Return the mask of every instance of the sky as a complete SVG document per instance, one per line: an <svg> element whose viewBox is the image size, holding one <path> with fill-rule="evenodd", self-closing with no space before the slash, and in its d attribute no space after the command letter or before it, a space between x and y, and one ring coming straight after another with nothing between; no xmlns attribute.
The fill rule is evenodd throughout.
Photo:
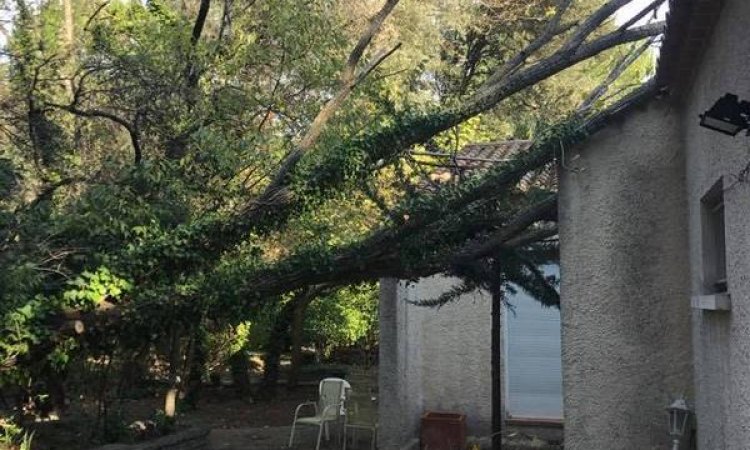
<svg viewBox="0 0 750 450"><path fill-rule="evenodd" d="M619 10L615 16L615 20L618 24L622 24L646 7L653 0L635 0ZM658 9L658 18L663 19L668 9L667 1ZM649 14L638 22L640 24L648 21L653 16Z"/></svg>
<svg viewBox="0 0 750 450"><path fill-rule="evenodd" d="M617 24L621 24L625 22L649 4L653 0L635 0L618 11L615 15L615 20ZM668 9L666 0L664 5L659 8L658 15L659 19L663 19ZM7 19L9 15L9 11L2 11L0 14L0 20ZM647 22L652 17L651 13L638 22L638 24ZM5 40L4 36L0 35L0 47L5 44Z"/></svg>

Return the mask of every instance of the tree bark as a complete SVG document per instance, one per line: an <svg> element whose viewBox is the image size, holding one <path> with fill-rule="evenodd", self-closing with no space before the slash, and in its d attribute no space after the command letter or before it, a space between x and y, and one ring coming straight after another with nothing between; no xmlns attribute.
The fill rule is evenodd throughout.
<svg viewBox="0 0 750 450"><path fill-rule="evenodd" d="M128 390L140 385L145 380L148 373L149 361L149 353L151 349L151 343L149 342L139 349L131 352L127 357L131 358L130 362L123 365L120 376L119 391L118 396L122 398Z"/></svg>
<svg viewBox="0 0 750 450"><path fill-rule="evenodd" d="M269 184L255 203L263 204L278 198L286 185L288 176L302 158L315 144L328 123L359 83L378 65L388 56L398 49L400 44L396 45L393 49L376 57L357 75L357 67L366 49L386 19L391 13L400 0L386 0L383 6L371 20L368 26L349 55L345 66L339 78L339 88L333 97L328 101L324 105L313 120L306 132L294 149L285 157L276 173Z"/></svg>
<svg viewBox="0 0 750 450"><path fill-rule="evenodd" d="M180 341L180 329L179 325L175 325L172 329L170 338L169 371L169 387L165 396L164 411L166 416L171 418L175 416L176 410L176 405L179 394L180 384L179 370L181 366L181 357L182 355Z"/></svg>
<svg viewBox="0 0 750 450"><path fill-rule="evenodd" d="M74 17L72 4L72 0L61 0L63 11L63 40L68 62L72 66L74 46ZM72 78L72 74L70 79L65 80L65 84L68 95L72 100L74 93L74 87Z"/></svg>
<svg viewBox="0 0 750 450"><path fill-rule="evenodd" d="M237 394L240 398L245 399L250 395L251 388L249 376L249 370L248 357L246 347L243 348L230 357L229 363L233 381L233 386Z"/></svg>
<svg viewBox="0 0 750 450"><path fill-rule="evenodd" d="M197 326L193 333L189 358L188 359L187 376L185 392L185 403L195 410L199 401L202 388L202 380L206 363L207 353L205 333Z"/></svg>
<svg viewBox="0 0 750 450"><path fill-rule="evenodd" d="M288 344L288 334L289 326L292 316L293 309L287 303L277 318L266 343L264 363L264 373L260 393L267 399L275 397L280 377L280 364L281 356Z"/></svg>
<svg viewBox="0 0 750 450"><path fill-rule="evenodd" d="M262 386L263 394L269 397L275 396L280 375L280 363L281 355L290 343L291 330L296 318L303 323L303 317L304 311L309 304L321 291L320 287L314 286L300 291L290 300L286 303L277 317L269 338L266 348L266 353L264 375ZM301 326L297 328L301 334Z"/></svg>
<svg viewBox="0 0 750 450"><path fill-rule="evenodd" d="M54 414L61 418L67 407L67 400L65 386L66 373L55 370L47 363L44 371L44 375L46 387L49 394L49 400L48 400L51 410L46 413L49 414Z"/></svg>
<svg viewBox="0 0 750 450"><path fill-rule="evenodd" d="M288 378L287 388L292 389L296 387L298 383L300 370L302 363L302 343L304 332L304 324L305 314L309 305L315 297L308 295L308 301L302 302L296 307L294 311L290 329L291 347L291 365Z"/></svg>
<svg viewBox="0 0 750 450"><path fill-rule="evenodd" d="M194 46L200 38L203 31L210 7L211 3L211 0L201 0L198 13L191 35L191 42Z"/></svg>

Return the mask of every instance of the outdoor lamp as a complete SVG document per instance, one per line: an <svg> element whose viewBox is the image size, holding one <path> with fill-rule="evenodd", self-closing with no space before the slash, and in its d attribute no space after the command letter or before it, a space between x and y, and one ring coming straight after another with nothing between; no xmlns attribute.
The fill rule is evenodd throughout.
<svg viewBox="0 0 750 450"><path fill-rule="evenodd" d="M680 441L686 430L689 417L691 412L684 398L677 398L667 409L669 416L669 434L673 440L673 450L679 450Z"/></svg>
<svg viewBox="0 0 750 450"><path fill-rule="evenodd" d="M737 95L728 93L722 97L707 111L698 117L702 118L699 125L731 136L735 136L739 131L750 128L750 103L746 101L740 101Z"/></svg>

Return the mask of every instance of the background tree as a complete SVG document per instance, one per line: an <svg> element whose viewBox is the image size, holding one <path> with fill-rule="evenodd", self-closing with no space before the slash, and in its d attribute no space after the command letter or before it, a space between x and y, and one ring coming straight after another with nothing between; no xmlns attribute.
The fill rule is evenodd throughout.
<svg viewBox="0 0 750 450"><path fill-rule="evenodd" d="M0 205L0 318L0 378L8 385L26 386L63 378L67 367L92 359L102 362L103 374L120 373L122 360L151 351L170 361L171 393L187 388L175 380L193 380L206 364L207 331L222 333L266 315L278 317L295 293L322 286L331 291L388 276L410 279L437 273L454 273L468 279L475 262L501 261L499 277L538 294L550 286L535 274L528 256L545 251L554 232L555 186L529 188L528 177L551 169L567 148L655 91L651 84L635 87L650 66L641 41L661 34L663 23L615 27L610 18L627 0L602 2L538 1L533 2L452 0L443 2L365 1L353 7L346 1L265 0L261 2L159 0L107 2L9 1L12 21L1 66ZM510 137L532 139L535 144L515 158L465 182L424 190L425 174L407 151L432 147L454 153L467 142ZM310 308L330 309L336 294L312 302ZM352 303L342 317L350 317L364 306ZM278 335L269 333L264 346L277 345ZM286 334L290 328L280 321L276 329ZM327 334L357 329L353 324Z"/></svg>

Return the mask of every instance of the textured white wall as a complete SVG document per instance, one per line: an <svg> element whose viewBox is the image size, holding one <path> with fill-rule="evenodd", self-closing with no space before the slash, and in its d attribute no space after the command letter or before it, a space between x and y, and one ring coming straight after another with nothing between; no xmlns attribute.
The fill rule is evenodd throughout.
<svg viewBox="0 0 750 450"><path fill-rule="evenodd" d="M584 145L567 156L581 156L569 165L580 170L561 170L560 215L563 379L566 450L606 449L611 450L668 449L664 408L672 396L682 393L690 395L692 384L692 362L690 324L690 300L683 153L680 147L679 122L668 105L655 101L648 108L631 112L626 119L591 137Z"/></svg>
<svg viewBox="0 0 750 450"><path fill-rule="evenodd" d="M381 280L380 325L380 438L381 449L396 449L409 440L418 436L419 419L425 410L455 411L466 414L469 434L479 436L490 434L491 425L491 309L490 296L479 291L461 296L460 300L437 309L419 307L408 304L406 300L433 299L454 286L459 280L436 276L413 283L398 282L394 280Z"/></svg>
<svg viewBox="0 0 750 450"><path fill-rule="evenodd" d="M406 443L418 436L422 399L420 381L410 374L418 372L421 365L419 347L407 345L412 338L409 331L406 302L400 301L405 294L404 286L394 279L382 279L380 283L380 296L379 319L380 330L379 365L379 423L378 438L379 448L386 450L398 450Z"/></svg>
<svg viewBox="0 0 750 450"><path fill-rule="evenodd" d="M750 183L735 183L738 173L750 160L747 136L730 137L699 127L697 117L728 91L750 100L750 44L746 31L750 18L750 1L726 0L719 20L690 86L667 101L658 101L590 140L581 150L583 172L562 174L561 229L563 252L563 342L566 419L566 448L658 448L665 445L658 435L663 422L654 388L688 393L695 401L699 450L747 449L750 441L750 215ZM700 199L721 178L728 189L724 191L728 280L733 309L729 312L691 311L693 368L683 363L690 350L678 343L685 338L684 311L691 295L701 294L703 268ZM691 369L694 374L694 390L678 389ZM674 172L684 163L684 181ZM680 222L687 223L686 242L682 244L684 230ZM660 305L649 315L647 303ZM664 340L658 329L673 336ZM687 256L679 248L688 247Z"/></svg>
<svg viewBox="0 0 750 450"><path fill-rule="evenodd" d="M750 101L750 42L747 31L750 20L750 3L746 0L726 0L718 23L696 75L689 94L679 106L683 124L683 136L687 157L687 188L690 234L691 286L693 295L700 293L702 272L701 243L700 199L719 178L723 177L725 188L732 186L724 192L728 282L732 303L731 312L695 311L693 319L698 436L700 450L726 449L737 450L750 448L750 329L750 183L735 183L736 175L750 161L749 138L743 134L733 138L699 127L697 115L706 110L722 95L730 91Z"/></svg>
<svg viewBox="0 0 750 450"><path fill-rule="evenodd" d="M414 335L418 335L421 352L421 377L425 410L454 411L466 414L469 433L475 435L489 434L491 429L491 300L489 293L477 291L462 296L456 301L438 309L408 306L410 316L409 325L415 330ZM432 277L406 287L409 298L414 300L435 298L458 284L459 280L442 277Z"/></svg>

